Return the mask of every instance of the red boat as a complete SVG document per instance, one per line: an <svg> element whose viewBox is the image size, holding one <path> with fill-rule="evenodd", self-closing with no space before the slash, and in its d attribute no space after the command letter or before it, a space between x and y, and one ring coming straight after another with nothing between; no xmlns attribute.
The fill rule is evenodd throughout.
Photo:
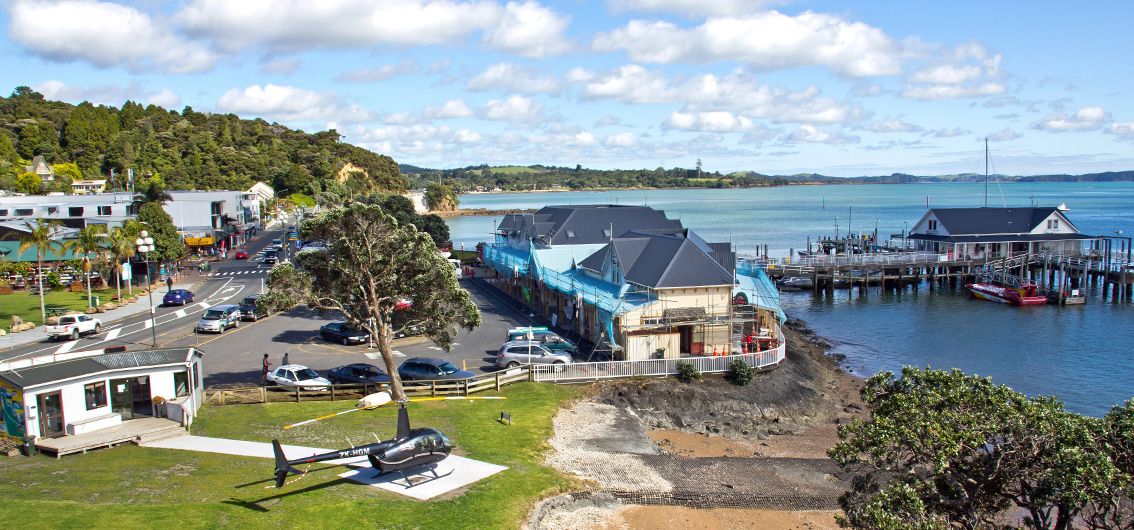
<svg viewBox="0 0 1134 530"><path fill-rule="evenodd" d="M1044 305L1048 302L1046 297L1037 295L1037 286L1033 283L1029 283L1017 288L1008 287L991 283L970 283L965 286L975 298L1018 306L1025 306Z"/></svg>

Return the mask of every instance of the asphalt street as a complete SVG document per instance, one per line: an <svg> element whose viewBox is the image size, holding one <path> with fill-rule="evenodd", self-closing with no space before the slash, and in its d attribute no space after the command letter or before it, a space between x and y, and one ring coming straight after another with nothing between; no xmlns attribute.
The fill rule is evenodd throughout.
<svg viewBox="0 0 1134 530"><path fill-rule="evenodd" d="M0 352L0 359L6 359L123 346L130 350L152 348L155 329L158 348L195 346L205 353L205 382L210 387L259 383L262 356L267 353L272 367L280 365L283 354L288 353L290 363L306 365L321 372L343 364L366 362L384 368L380 354L366 345L344 346L322 340L319 336L320 325L342 318L334 313L321 314L303 307L252 322L247 321L220 334L199 334L194 331L197 320L207 307L225 303L239 303L245 296L260 293L271 267L260 263L255 257L274 239L287 237L282 227L278 230L265 231L244 247L253 257L248 260L228 260L214 263L210 272L200 275L193 271L195 303L184 307L157 307L155 315L156 326L151 326L150 316L145 312L103 324L102 333L67 342L38 342ZM462 286L469 290L482 315L482 325L470 332L461 329L448 353L421 336L396 339L393 343L395 362L414 356L439 357L478 373L494 371L495 355L509 328L530 324L530 320L499 293L479 280L463 279ZM289 242L282 258L294 253L294 243ZM164 293L162 289L154 293L155 301Z"/></svg>

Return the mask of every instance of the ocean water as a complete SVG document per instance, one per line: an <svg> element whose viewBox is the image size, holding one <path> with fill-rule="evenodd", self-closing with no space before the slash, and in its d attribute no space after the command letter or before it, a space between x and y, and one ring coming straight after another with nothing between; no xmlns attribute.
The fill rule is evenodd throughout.
<svg viewBox="0 0 1134 530"><path fill-rule="evenodd" d="M864 377L882 370L898 370L904 365L956 368L986 376L1030 395L1056 395L1070 410L1091 415L1103 415L1111 406L1134 396L1134 305L1102 303L1096 291L1085 306L1014 308L968 299L962 289L929 291L925 284L917 291L883 294L875 287L864 297L838 289L833 297L816 297L809 293L783 293L782 302L789 317L802 319L834 343L833 352L847 355L847 367ZM771 256L786 256L791 249L806 249L807 239L846 233L848 226L856 233L879 233L883 240L912 226L929 207L978 206L984 204L984 184L943 184L803 186L738 190L670 190L462 195L462 208L538 208L551 204L646 204L663 210L710 241L732 241L741 254L753 254L766 244ZM1070 209L1068 215L1082 233L1134 236L1134 183L992 183L989 188L989 206L1055 206L1064 202ZM470 248L480 241L489 240L498 217L459 217L449 221L455 246Z"/></svg>

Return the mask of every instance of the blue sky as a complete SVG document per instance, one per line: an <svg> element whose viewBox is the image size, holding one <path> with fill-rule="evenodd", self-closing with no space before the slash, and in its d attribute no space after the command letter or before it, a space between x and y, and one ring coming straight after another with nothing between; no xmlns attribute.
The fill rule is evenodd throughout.
<svg viewBox="0 0 1134 530"><path fill-rule="evenodd" d="M994 170L1009 174L1078 173L1134 169L1134 81L1129 56L1134 44L1125 24L1134 19L1134 4L1127 2L854 2L734 0L574 0L534 2L483 0L141 0L126 2L8 0L2 6L4 79L8 88L26 84L55 99L120 105L127 99L173 107L258 117L311 131L335 128L350 142L422 167L547 164L601 168L693 167L699 157L708 171L749 170L772 174L811 172L840 176L899 173L932 174L983 171L982 138L990 138Z"/></svg>

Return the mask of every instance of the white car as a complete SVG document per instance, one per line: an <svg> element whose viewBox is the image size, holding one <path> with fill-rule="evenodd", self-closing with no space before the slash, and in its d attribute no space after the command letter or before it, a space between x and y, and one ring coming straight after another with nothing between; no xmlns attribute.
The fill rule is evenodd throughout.
<svg viewBox="0 0 1134 530"><path fill-rule="evenodd" d="M98 334L101 330L101 321L87 315L66 315L58 318L58 325L53 325L45 326L45 330L50 339L55 340L65 338L71 340L78 340L81 335L88 334Z"/></svg>
<svg viewBox="0 0 1134 530"><path fill-rule="evenodd" d="M270 372L267 376L268 381L279 385L293 388L297 387L308 390L328 390L332 382L326 378L318 375L316 371L306 366L294 364L290 364L281 366Z"/></svg>

